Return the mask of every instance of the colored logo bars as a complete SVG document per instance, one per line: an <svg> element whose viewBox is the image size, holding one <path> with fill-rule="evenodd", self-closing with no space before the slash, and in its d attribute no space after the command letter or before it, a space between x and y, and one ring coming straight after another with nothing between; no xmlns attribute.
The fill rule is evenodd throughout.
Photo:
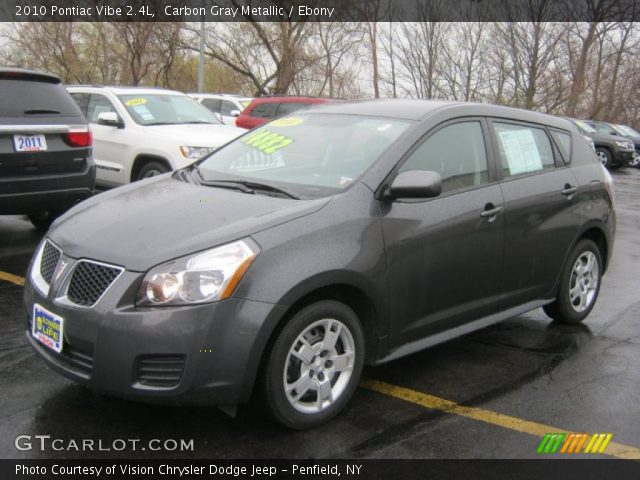
<svg viewBox="0 0 640 480"><path fill-rule="evenodd" d="M580 453L589 454L603 453L613 436L613 433L596 433L592 434L584 433L547 433L542 439L537 449L537 454L554 454L558 453L565 454L576 454Z"/></svg>

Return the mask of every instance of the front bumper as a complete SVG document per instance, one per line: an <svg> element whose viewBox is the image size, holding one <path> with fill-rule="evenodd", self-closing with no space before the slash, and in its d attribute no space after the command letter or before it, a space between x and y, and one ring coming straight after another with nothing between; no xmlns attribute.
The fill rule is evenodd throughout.
<svg viewBox="0 0 640 480"><path fill-rule="evenodd" d="M612 161L613 165L621 167L626 166L630 163L633 158L633 153L634 155L635 150L614 150L613 155Z"/></svg>
<svg viewBox="0 0 640 480"><path fill-rule="evenodd" d="M51 292L45 297L27 280L24 297L28 325L26 335L30 344L52 369L73 380L96 390L121 397L163 403L232 405L247 401L250 397L260 359L271 328L285 311L282 306L233 298L212 304L182 307L137 308L132 302L143 274L125 271L93 308L75 308L55 301ZM31 336L31 320L34 302L64 318L63 351L58 354L40 343Z"/></svg>

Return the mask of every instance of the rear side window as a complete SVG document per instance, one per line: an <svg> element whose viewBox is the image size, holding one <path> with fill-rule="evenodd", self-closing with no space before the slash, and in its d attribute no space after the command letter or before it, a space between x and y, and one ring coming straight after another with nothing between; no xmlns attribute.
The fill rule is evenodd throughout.
<svg viewBox="0 0 640 480"><path fill-rule="evenodd" d="M480 121L458 123L445 127L433 134L416 149L402 166L399 172L414 170L434 171L441 175L443 192L467 188L484 184L488 182L488 169L484 137Z"/></svg>
<svg viewBox="0 0 640 480"><path fill-rule="evenodd" d="M308 103L299 103L287 102L279 104L277 111L277 116L284 115L301 109L310 107L312 105Z"/></svg>
<svg viewBox="0 0 640 480"><path fill-rule="evenodd" d="M551 134L563 158L565 164L569 164L571 160L571 152L572 144L571 137L569 134L553 130Z"/></svg>
<svg viewBox="0 0 640 480"><path fill-rule="evenodd" d="M255 106L250 112L248 112L250 116L261 118L275 118L276 114L277 103L260 103Z"/></svg>
<svg viewBox="0 0 640 480"><path fill-rule="evenodd" d="M219 99L204 98L206 99L203 99L202 104L206 107L211 111L215 113L220 113L221 109L221 105L222 101Z"/></svg>
<svg viewBox="0 0 640 480"><path fill-rule="evenodd" d="M0 117L16 117L29 118L62 116L63 117L81 117L81 112L62 84L14 79L1 79L0 84Z"/></svg>
<svg viewBox="0 0 640 480"><path fill-rule="evenodd" d="M85 116L87 115L87 111L89 100L90 95L86 93L79 93L75 92L70 94L73 99L76 103L82 112Z"/></svg>
<svg viewBox="0 0 640 480"><path fill-rule="evenodd" d="M493 123L497 138L500 157L505 177L542 171L555 167L555 161L550 140L544 130L536 127L502 123Z"/></svg>

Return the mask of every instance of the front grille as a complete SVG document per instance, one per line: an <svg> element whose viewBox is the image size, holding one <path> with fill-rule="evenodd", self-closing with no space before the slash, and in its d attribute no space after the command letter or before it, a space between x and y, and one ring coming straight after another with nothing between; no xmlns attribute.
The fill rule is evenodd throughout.
<svg viewBox="0 0 640 480"><path fill-rule="evenodd" d="M43 279L49 284L50 284L57 265L61 255L61 251L50 242L47 240L44 246L40 264L40 273Z"/></svg>
<svg viewBox="0 0 640 480"><path fill-rule="evenodd" d="M147 355L138 357L137 364L137 380L139 384L146 386L166 388L175 386L179 383L184 369L185 359L184 355Z"/></svg>
<svg viewBox="0 0 640 480"><path fill-rule="evenodd" d="M81 260L76 264L69 285L67 293L67 298L72 302L78 305L89 307L94 305L111 285L122 271L122 268L110 266L85 260Z"/></svg>

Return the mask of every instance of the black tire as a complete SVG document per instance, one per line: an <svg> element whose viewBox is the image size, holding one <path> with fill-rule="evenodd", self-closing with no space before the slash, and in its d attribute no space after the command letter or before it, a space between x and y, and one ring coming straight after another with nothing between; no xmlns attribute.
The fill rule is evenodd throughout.
<svg viewBox="0 0 640 480"><path fill-rule="evenodd" d="M271 349L266 356L266 366L262 376L262 389L264 404L270 415L278 422L292 429L301 430L315 427L327 422L337 415L346 405L357 388L364 364L365 346L362 328L358 316L347 306L337 301L327 300L314 303L297 312L287 323L277 337ZM322 349L313 355L313 360L305 364L296 356L289 357L290 351L296 344L303 345L296 341L306 330L312 328L308 334L312 334L318 329L318 341L310 340L308 345L325 348L324 326L312 327L320 322L332 320L335 329L341 323L339 336L348 334L341 329L346 328L351 337L345 340L340 336L331 352ZM324 369L331 361L324 363L324 359L337 359L334 355L347 353L353 348L350 374L340 379L345 372L330 372L330 368ZM285 367L287 365L287 378L291 377L291 385L307 377L303 369L308 368L309 383L319 390L307 389L305 393L298 393L295 389L291 390L291 397L301 395L300 401L290 400L286 392ZM320 398L319 389L320 381L328 382L332 391L339 392L337 398L328 400L328 405L324 406L324 397ZM293 405L313 405L309 408L317 408L318 399L322 405L318 412L307 412L301 411ZM313 370L318 361L321 364L318 371ZM299 404L306 399L307 403Z"/></svg>
<svg viewBox="0 0 640 480"><path fill-rule="evenodd" d="M612 168L613 162L613 157L611 152L606 148L596 147L596 154L603 165L608 169Z"/></svg>
<svg viewBox="0 0 640 480"><path fill-rule="evenodd" d="M634 152L632 160L630 161L628 166L640 169L640 152Z"/></svg>
<svg viewBox="0 0 640 480"><path fill-rule="evenodd" d="M554 320L561 323L572 324L576 324L582 322L589 314L596 303L599 293L602 277L603 265L601 253L596 244L592 240L584 239L579 241L568 258L561 276L560 285L557 296L554 302L543 307L546 314ZM581 311L578 311L579 306L575 306L572 301L570 291L576 280L574 273L574 268L577 264L579 258L583 258L588 255L587 251L593 254L597 263L597 283L592 291L593 295L585 309Z"/></svg>
<svg viewBox="0 0 640 480"><path fill-rule="evenodd" d="M151 161L146 163L145 163L138 173L135 179L136 181L140 180L165 173L170 171L169 167L164 163L160 161Z"/></svg>
<svg viewBox="0 0 640 480"><path fill-rule="evenodd" d="M44 212L40 212L27 215L29 219L36 229L41 232L46 232L49 228L53 222L62 212L58 211L48 211Z"/></svg>

